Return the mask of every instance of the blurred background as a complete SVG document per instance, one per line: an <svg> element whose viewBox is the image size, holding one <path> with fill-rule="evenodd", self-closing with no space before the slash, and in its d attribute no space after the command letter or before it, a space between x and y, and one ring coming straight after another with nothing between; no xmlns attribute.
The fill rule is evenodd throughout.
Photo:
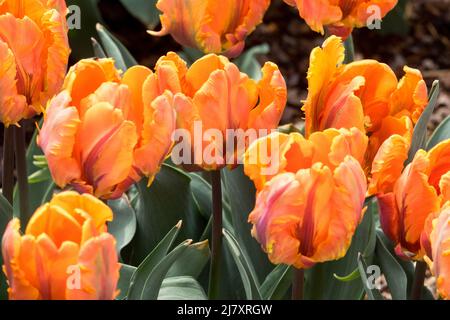
<svg viewBox="0 0 450 320"><path fill-rule="evenodd" d="M450 113L450 0L399 0L399 5L382 21L382 30L357 29L353 32L356 51L356 59L371 58L387 63L401 78L404 65L420 69L429 87L435 78L441 81L441 93L430 126L430 131ZM154 7L157 0L69 0L67 5L76 4L81 8L81 30L71 30L70 38L72 49L71 64L82 58L93 56L91 37L98 38L95 26L97 22L101 23L123 43L140 64L153 67L159 57L169 51L182 51L181 47L169 36L159 38L148 35L145 30L160 28L158 14ZM297 10L287 5L281 0L274 0L265 16L264 21L248 38L246 49L265 44L269 45L269 50L262 50L257 57L261 63L269 60L278 64L288 84L288 106L283 118L283 123L294 122L302 122L301 101L306 98L307 90L306 74L309 62L309 54L313 48L322 44L324 38L319 34L311 31L298 14Z"/></svg>

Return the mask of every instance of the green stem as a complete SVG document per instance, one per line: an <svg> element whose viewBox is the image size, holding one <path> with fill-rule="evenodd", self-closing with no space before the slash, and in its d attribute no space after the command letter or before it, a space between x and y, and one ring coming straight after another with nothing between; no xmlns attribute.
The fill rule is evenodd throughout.
<svg viewBox="0 0 450 320"><path fill-rule="evenodd" d="M417 261L416 264L414 278L413 284L411 292L411 300L420 300L423 286L424 286L424 282L427 268L427 264L423 261Z"/></svg>
<svg viewBox="0 0 450 320"><path fill-rule="evenodd" d="M303 300L304 277L304 270L295 268L294 271L293 279L292 284L292 300Z"/></svg>
<svg viewBox="0 0 450 320"><path fill-rule="evenodd" d="M25 132L25 124L26 123L22 122L21 127L16 127L14 130L14 140L16 160L17 177L19 197L20 211L20 218L22 227L25 228L30 218L29 205L29 197L28 178L26 162L26 155Z"/></svg>
<svg viewBox="0 0 450 320"><path fill-rule="evenodd" d="M2 183L2 191L3 195L11 205L13 202L14 178L14 127L5 127L4 132L3 154Z"/></svg>
<svg viewBox="0 0 450 320"><path fill-rule="evenodd" d="M212 225L211 258L209 286L209 299L218 299L219 293L221 260L222 238L222 200L221 173L219 169L211 172L212 195L213 217Z"/></svg>
<svg viewBox="0 0 450 320"><path fill-rule="evenodd" d="M355 52L353 38L351 34L344 42L345 52L345 58L344 63L347 64L353 62L355 59Z"/></svg>

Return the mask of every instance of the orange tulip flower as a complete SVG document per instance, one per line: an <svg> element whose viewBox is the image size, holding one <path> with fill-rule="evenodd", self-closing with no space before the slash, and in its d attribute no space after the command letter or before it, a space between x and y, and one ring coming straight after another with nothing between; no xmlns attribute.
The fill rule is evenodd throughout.
<svg viewBox="0 0 450 320"><path fill-rule="evenodd" d="M436 285L437 291L440 297L447 300L450 299L450 202L447 203L438 215L432 222L432 231L430 237L431 250L425 258L433 274L436 278ZM447 176L450 180L450 175Z"/></svg>
<svg viewBox="0 0 450 320"><path fill-rule="evenodd" d="M20 120L31 117L43 111L48 99L55 95L61 88L66 70L70 52L67 35L68 30L65 18L67 10L64 0L2 0L0 4L0 121L7 126L13 124L17 125Z"/></svg>
<svg viewBox="0 0 450 320"><path fill-rule="evenodd" d="M175 127L175 111L173 107L174 96L168 91L153 95L146 87L151 86L156 75L149 69L141 66L130 68L121 78L111 59L91 60L81 61L70 69L65 81L63 91L50 102L43 125L38 137L38 143L44 152L55 183L62 188L69 184L79 191L90 193L105 199L118 197L132 184L138 181L142 175L148 176L151 181L169 152L172 144L171 135Z"/></svg>
<svg viewBox="0 0 450 320"><path fill-rule="evenodd" d="M159 0L156 7L163 13L160 17L162 26L162 30L158 32L149 31L150 35L161 36L166 35L170 33L175 40L182 45L188 47L196 48L206 53L222 53L230 57L236 57L241 53L245 45L245 39L255 28L260 23L270 3L270 0L227 0L223 1L209 0L197 1L199 0Z"/></svg>
<svg viewBox="0 0 450 320"><path fill-rule="evenodd" d="M440 143L428 152L419 149L411 163L407 165L397 180L393 179L389 183L387 178L377 194L380 206L380 217L381 225L385 233L396 245L396 252L399 256L416 260L422 260L424 254L429 247L427 243L429 232L426 227L428 219L433 219L445 202L450 200L450 139ZM379 171L383 171L382 165L389 168L392 164L388 161L379 164L381 167Z"/></svg>
<svg viewBox="0 0 450 320"><path fill-rule="evenodd" d="M345 37L351 34L353 28L357 28L366 26L371 23L382 18L397 5L397 0L283 0L289 5L297 7L301 16L306 22L312 30L324 34L324 26L328 27L329 31L337 35Z"/></svg>
<svg viewBox="0 0 450 320"><path fill-rule="evenodd" d="M351 242L352 237L364 214L363 208L366 191L366 178L359 162L362 161L367 144L367 137L355 127L350 130L344 129L330 129L312 134L308 140L298 133L289 134L275 133L258 140L246 151L244 163L245 172L256 184L258 191L255 208L250 214L249 220L253 225L252 235L259 241L273 263L293 265L297 268L309 268L316 263L338 259L344 256ZM263 148L276 143L275 153L268 155L278 169L274 175L268 175L263 171L268 167L261 157Z"/></svg>
<svg viewBox="0 0 450 320"><path fill-rule="evenodd" d="M106 232L106 222L112 220L112 210L102 202L91 195L86 194L80 195L72 191L56 194L51 201L38 208L30 220L24 235L19 232L19 221L16 217L8 225L3 237L2 246L3 259L5 264L3 268L8 280L9 288L9 299L28 300L42 299L47 300L78 300L95 299L110 300L116 298L120 266L115 249L115 240L113 236Z"/></svg>
<svg viewBox="0 0 450 320"><path fill-rule="evenodd" d="M276 128L281 118L287 100L287 91L285 82L277 66L271 62L266 63L262 69L263 78L258 82L252 80L245 74L240 72L237 66L224 57L213 54L208 55L198 60L188 69L185 63L174 53L169 53L166 57L162 57L157 64L156 73L159 79L168 79L172 82L155 83L151 91L169 90L175 94L175 105L177 112L177 128L186 135L173 138L178 142L173 148L172 159L190 170L216 170L228 166L232 168L236 166L245 148L249 144L247 139L241 147L238 142L233 146L228 138L230 131L234 133L242 133L252 130L255 134L255 141L259 136L259 130L267 131ZM209 133L213 133L213 137L205 137ZM176 161L175 157L181 158ZM199 138L200 142L196 143Z"/></svg>
<svg viewBox="0 0 450 320"><path fill-rule="evenodd" d="M407 145L410 144L414 125L418 120L428 101L426 85L419 71L408 67L404 67L405 75L399 82L392 70L386 65L373 60L365 60L344 64L344 48L340 38L331 35L324 43L322 48L315 48L311 54L308 75L308 95L303 107L306 117L306 135L328 128L348 128L355 127L365 131L370 138L364 166L366 173L370 172L373 160L384 141L391 136L396 134L405 139Z"/></svg>

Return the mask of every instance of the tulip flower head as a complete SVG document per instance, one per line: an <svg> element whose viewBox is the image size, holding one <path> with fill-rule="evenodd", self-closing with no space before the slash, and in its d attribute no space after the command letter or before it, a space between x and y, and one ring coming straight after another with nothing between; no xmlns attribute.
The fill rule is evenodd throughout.
<svg viewBox="0 0 450 320"><path fill-rule="evenodd" d="M429 252L429 256L425 256L425 259L429 265L432 272L436 279L436 284L437 292L441 298L446 300L450 299L450 202L447 203L442 209L442 210L432 222L432 231L430 237L431 251Z"/></svg>
<svg viewBox="0 0 450 320"><path fill-rule="evenodd" d="M2 0L0 4L0 119L6 126L17 125L20 120L28 118L40 113L44 110L48 100L58 92L62 85L67 67L68 59L70 52L67 34L68 30L65 17L67 10L64 0Z"/></svg>
<svg viewBox="0 0 450 320"><path fill-rule="evenodd" d="M38 137L38 143L44 152L55 183L62 188L69 184L79 191L93 194L104 199L117 198L132 184L140 180L141 176L148 176L150 183L172 147L171 135L175 127L175 111L173 107L174 96L169 91L156 93L150 90L156 76L150 69L140 66L130 68L121 78L111 59L89 60L81 61L71 68L65 80L63 91L50 101L43 125Z"/></svg>
<svg viewBox="0 0 450 320"><path fill-rule="evenodd" d="M312 30L324 34L324 27L327 27L331 33L345 38L350 35L353 29L367 26L382 18L397 5L397 0L283 0L289 5L297 7L301 16L306 22Z"/></svg>
<svg viewBox="0 0 450 320"><path fill-rule="evenodd" d="M428 152L419 150L410 164L406 166L398 179L394 179L395 183L385 183L382 189L378 190L377 196L380 207L380 220L384 233L396 244L396 253L406 259L422 260L427 248L428 234L426 226L429 219L433 219L445 202L450 200L450 139L438 144ZM392 164L385 161L382 165L388 167Z"/></svg>
<svg viewBox="0 0 450 320"><path fill-rule="evenodd" d="M184 46L198 49L206 53L221 53L230 57L236 57L241 53L245 45L245 39L255 28L260 23L270 3L270 0L226 0L222 1L212 0L159 0L156 7L163 13L160 17L162 26L162 30L158 32L149 31L150 35L160 36L171 34L174 39L179 43Z"/></svg>
<svg viewBox="0 0 450 320"><path fill-rule="evenodd" d="M72 191L56 194L51 201L38 208L30 220L23 235L19 231L19 221L16 217L8 224L2 240L2 252L5 265L3 269L7 277L9 287L8 291L9 299L28 300L111 300L118 295L117 286L120 266L115 249L115 238L107 232L106 222L112 220L112 210L101 201L90 195L86 194L80 195Z"/></svg>
<svg viewBox="0 0 450 320"><path fill-rule="evenodd" d="M244 163L245 173L254 181L258 191L255 208L250 214L249 220L253 225L252 235L259 241L273 263L293 265L297 268L309 268L316 263L338 259L344 256L351 242L352 237L364 214L363 208L366 191L366 179L360 164L367 146L367 137L357 128L349 129L330 129L312 134L309 139L305 139L301 134L295 133L290 134L274 133L253 143L246 152ZM261 145L266 144L267 140L280 146L278 154L270 156L278 165L278 173L273 175L265 175L262 170L265 164L257 165L248 162L254 153L258 153Z"/></svg>
<svg viewBox="0 0 450 320"><path fill-rule="evenodd" d="M155 91L165 89L175 94L174 103L177 113L177 132L174 138L176 143L172 152L172 158L173 162L184 167L189 170L216 170L227 166L231 168L236 167L240 158L250 139L246 134L253 135L254 140L262 135L266 135L271 130L276 128L281 118L286 103L287 95L286 84L277 66L269 62L262 67L262 79L258 82L251 79L245 74L239 71L238 67L223 56L212 54L207 55L195 62L190 68L174 53L170 53L165 57L161 58L156 67L156 72L160 78L171 79L171 83L161 83L159 87L155 85Z"/></svg>
<svg viewBox="0 0 450 320"><path fill-rule="evenodd" d="M403 139L404 149L409 150L414 125L418 120L428 102L426 85L419 71L408 67L404 67L405 75L399 82L392 70L386 65L373 60L362 60L343 65L344 57L344 47L340 38L331 35L324 43L322 48L316 48L311 52L308 74L308 95L303 107L306 117L306 135L308 136L314 132L330 128L348 128L355 127L366 132L369 137L369 145L366 153L364 167L366 174L371 171L372 163L382 144L393 135L397 135Z"/></svg>

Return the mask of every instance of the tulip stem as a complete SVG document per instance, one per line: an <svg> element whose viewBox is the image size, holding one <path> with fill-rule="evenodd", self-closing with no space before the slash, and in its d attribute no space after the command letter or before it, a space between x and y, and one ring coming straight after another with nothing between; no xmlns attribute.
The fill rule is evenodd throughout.
<svg viewBox="0 0 450 320"><path fill-rule="evenodd" d="M209 299L218 299L219 293L221 260L222 242L222 197L221 174L220 170L211 171L212 197L213 214L212 227L211 252L211 260L209 282Z"/></svg>
<svg viewBox="0 0 450 320"><path fill-rule="evenodd" d="M346 40L344 41L345 53L345 58L344 63L347 64L353 62L355 59L355 54L353 38L351 34L350 34Z"/></svg>
<svg viewBox="0 0 450 320"><path fill-rule="evenodd" d="M427 268L427 264L423 261L417 261L416 264L414 278L411 294L411 300L420 300L423 286L424 286L424 282Z"/></svg>
<svg viewBox="0 0 450 320"><path fill-rule="evenodd" d="M2 194L11 205L13 202L14 176L14 127L5 127L4 132L3 154L2 183Z"/></svg>
<svg viewBox="0 0 450 320"><path fill-rule="evenodd" d="M30 217L29 210L28 195L29 191L28 184L28 178L26 162L26 155L25 132L25 124L26 123L22 122L21 127L14 128L14 140L16 160L17 177L18 185L19 196L20 210L20 218L22 227L25 228L28 222Z"/></svg>
<svg viewBox="0 0 450 320"><path fill-rule="evenodd" d="M292 300L303 300L304 277L304 270L295 268L294 271L293 279L292 284Z"/></svg>

